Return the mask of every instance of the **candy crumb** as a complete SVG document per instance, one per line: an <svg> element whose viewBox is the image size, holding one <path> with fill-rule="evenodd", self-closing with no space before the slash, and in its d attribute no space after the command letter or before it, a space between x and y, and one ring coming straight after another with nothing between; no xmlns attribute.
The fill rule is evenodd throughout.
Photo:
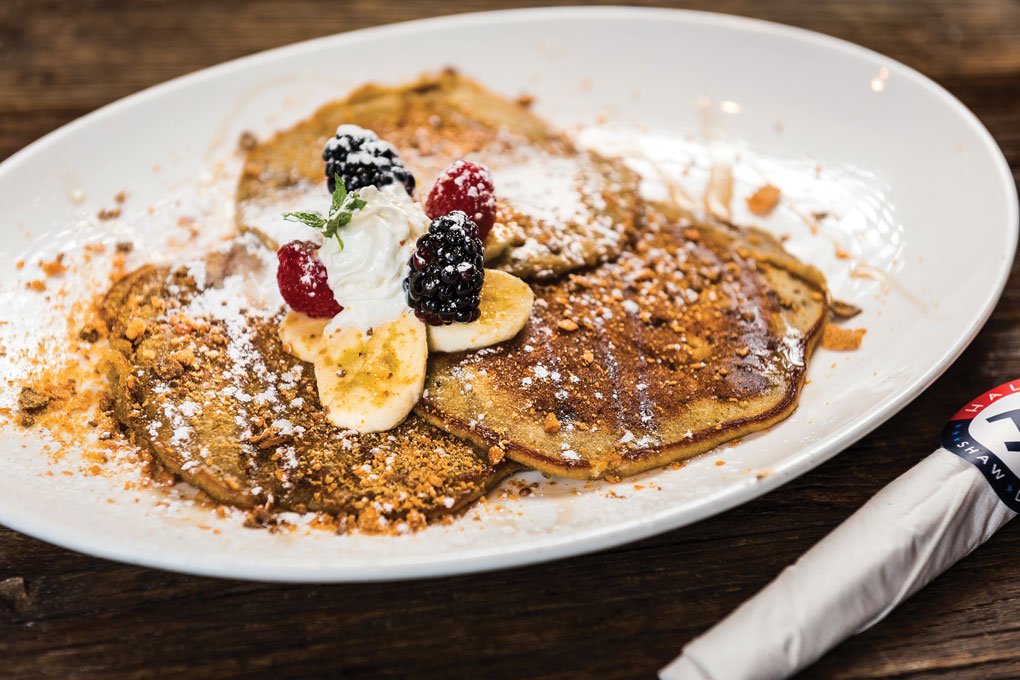
<svg viewBox="0 0 1020 680"><path fill-rule="evenodd" d="M861 346L863 337L868 330L863 328L857 329L848 329L832 324L826 325L823 333L822 342L823 348L828 350L843 351L856 350Z"/></svg>
<svg viewBox="0 0 1020 680"><path fill-rule="evenodd" d="M770 184L766 184L755 191L751 196L747 197L746 201L748 209L751 213L757 216L765 216L771 213L778 204L781 194L779 188Z"/></svg>

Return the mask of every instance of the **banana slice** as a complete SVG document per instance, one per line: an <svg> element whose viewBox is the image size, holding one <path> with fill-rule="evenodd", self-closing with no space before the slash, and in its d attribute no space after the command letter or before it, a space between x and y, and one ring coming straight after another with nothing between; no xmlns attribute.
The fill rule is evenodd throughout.
<svg viewBox="0 0 1020 680"><path fill-rule="evenodd" d="M428 350L425 326L408 311L395 321L378 326L369 334L357 329L341 329L330 332L325 331L326 322L290 313L280 327L280 337L294 356L313 363L320 401L325 408L328 420L338 427L353 429L363 433L389 430L402 422L419 399L423 391Z"/></svg>
<svg viewBox="0 0 1020 680"><path fill-rule="evenodd" d="M285 351L302 361L313 363L316 359L322 340L324 329L329 320L327 319L313 318L301 313L289 310L281 323L278 333Z"/></svg>
<svg viewBox="0 0 1020 680"><path fill-rule="evenodd" d="M530 317L534 301L534 295L527 283L512 275L498 270L486 269L481 295L479 319L471 323L454 323L447 326L428 326L428 350L439 352L452 352L483 348L513 338L525 325Z"/></svg>

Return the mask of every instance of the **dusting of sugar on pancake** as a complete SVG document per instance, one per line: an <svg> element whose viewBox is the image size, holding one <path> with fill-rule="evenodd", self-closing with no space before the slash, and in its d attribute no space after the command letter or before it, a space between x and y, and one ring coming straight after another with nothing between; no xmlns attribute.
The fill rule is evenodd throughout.
<svg viewBox="0 0 1020 680"><path fill-rule="evenodd" d="M272 277L270 252L248 235L209 256L204 266L206 287L197 287L191 264L168 269L144 269L125 281L110 310L112 334L120 338L130 318L145 318L146 329L134 342L117 341L131 369L120 369L120 381L136 380L138 386L116 391L119 414L129 428L144 430L155 453L174 471L223 502L252 507L324 512L334 517L338 529L401 533L423 527L430 518L440 518L476 497L505 475L508 465L497 471L473 448L413 418L390 431L365 435L331 426L319 406L314 377L281 347L275 332L282 310L276 297L259 303L258 281ZM165 370L164 363L181 352L196 359L188 365ZM274 521L260 509L251 520L257 524Z"/></svg>
<svg viewBox="0 0 1020 680"><path fill-rule="evenodd" d="M428 380L429 395L418 407L424 415L457 432L463 415L481 404L493 404L485 424L473 417L466 425L471 437L487 445L505 439L509 456L552 474L598 475L631 474L641 468L643 451L675 450L677 456L696 445L695 440L720 437L774 408L781 415L791 390L796 393L825 305L817 288L792 276L777 288L767 272L778 271L763 254L771 245L750 233L670 222L650 212L637 243L614 261L569 275L560 282L536 286L535 314L521 335L484 357L468 354L438 359ZM561 425L554 434L543 430L542 422L551 411ZM811 326L802 328L790 321L800 313ZM461 380L472 385L470 390L457 388Z"/></svg>

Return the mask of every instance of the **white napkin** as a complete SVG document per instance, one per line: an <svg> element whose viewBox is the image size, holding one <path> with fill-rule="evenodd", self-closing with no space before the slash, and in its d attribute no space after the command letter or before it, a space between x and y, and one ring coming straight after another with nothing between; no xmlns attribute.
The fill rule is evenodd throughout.
<svg viewBox="0 0 1020 680"><path fill-rule="evenodd" d="M893 608L982 543L1016 515L999 498L975 465L941 448L887 486L846 521L784 571L774 581L705 634L686 645L681 656L660 671L661 680L730 680L786 678L816 660L840 641L877 623Z"/></svg>

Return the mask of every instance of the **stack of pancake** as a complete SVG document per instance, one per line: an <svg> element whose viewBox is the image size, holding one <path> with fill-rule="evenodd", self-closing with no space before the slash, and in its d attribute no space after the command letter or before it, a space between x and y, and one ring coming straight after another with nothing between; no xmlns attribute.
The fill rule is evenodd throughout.
<svg viewBox="0 0 1020 680"><path fill-rule="evenodd" d="M368 85L249 150L237 192L240 236L222 250L180 266L144 267L116 283L103 305L115 352L112 374L117 415L138 442L150 448L166 468L225 504L330 513L369 531L408 530L460 509L514 471L530 467L549 475L583 478L621 477L676 461L779 421L795 410L807 364L828 314L828 296L821 273L789 256L775 240L760 232L678 218L676 209L640 200L637 177L621 161L578 149L519 102L506 100L452 71L397 88ZM293 198L316 186L327 200L320 149L341 122L361 125L394 144L423 188L455 159L471 159L491 168L499 198L497 223L486 246L488 265L528 279L537 295L533 316L517 338L481 351L430 355L425 394L408 420L392 431L368 435L338 430L323 418L311 368L283 351L276 331L284 310L274 290L274 237L251 217L294 209Z"/></svg>

